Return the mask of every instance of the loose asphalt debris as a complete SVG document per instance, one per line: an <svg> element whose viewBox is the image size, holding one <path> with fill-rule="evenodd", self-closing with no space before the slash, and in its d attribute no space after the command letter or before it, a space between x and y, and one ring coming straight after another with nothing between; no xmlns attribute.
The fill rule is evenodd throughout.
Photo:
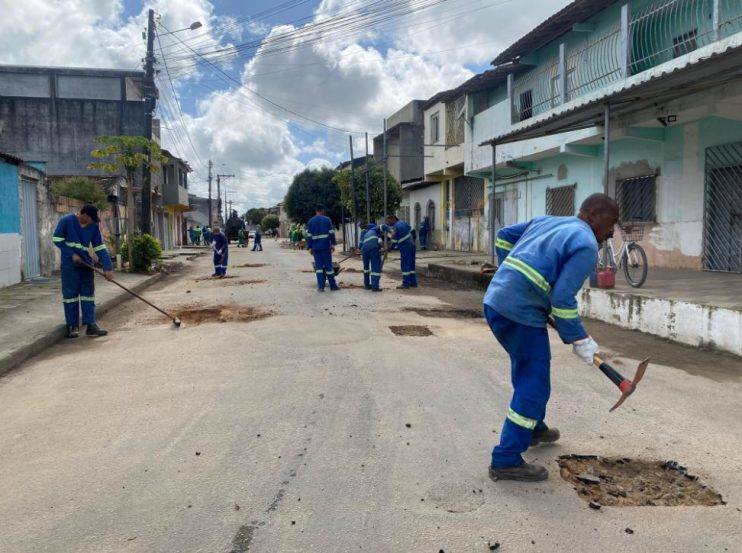
<svg viewBox="0 0 742 553"><path fill-rule="evenodd" d="M434 336L433 332L426 326L418 325L404 325L400 326L389 326L390 330L397 336L412 336L417 337Z"/></svg>
<svg viewBox="0 0 742 553"><path fill-rule="evenodd" d="M568 455L557 458L561 477L574 485L578 496L589 502L590 507L597 510L602 506L713 506L725 504L720 494L699 482L699 477L688 473L688 469L674 461L655 461L615 457L609 458L587 455Z"/></svg>
<svg viewBox="0 0 742 553"><path fill-rule="evenodd" d="M488 543L488 546L490 551L494 551L498 549L500 547L500 543L498 542L496 542L492 544Z"/></svg>
<svg viewBox="0 0 742 553"><path fill-rule="evenodd" d="M236 265L233 267L238 268L257 268L266 266L268 264L259 263L255 264L245 263L247 264Z"/></svg>
<svg viewBox="0 0 742 553"><path fill-rule="evenodd" d="M256 279L254 280L235 280L227 281L223 282L222 286L235 286L250 285L261 284L267 282L267 280L261 279Z"/></svg>
<svg viewBox="0 0 742 553"><path fill-rule="evenodd" d="M428 308L428 309L413 307L409 307L402 310L408 312L413 312L423 317L449 318L458 319L476 319L483 318L482 312L478 310L472 309L442 308Z"/></svg>
<svg viewBox="0 0 742 553"><path fill-rule="evenodd" d="M179 319L188 326L194 326L207 323L250 322L260 320L272 316L272 313L255 307L227 305L206 306L194 305L177 309L176 312Z"/></svg>
<svg viewBox="0 0 742 553"><path fill-rule="evenodd" d="M237 277L234 275L225 275L220 277L216 276L209 276L199 277L194 280L198 282L203 281L219 281L227 279L233 279Z"/></svg>

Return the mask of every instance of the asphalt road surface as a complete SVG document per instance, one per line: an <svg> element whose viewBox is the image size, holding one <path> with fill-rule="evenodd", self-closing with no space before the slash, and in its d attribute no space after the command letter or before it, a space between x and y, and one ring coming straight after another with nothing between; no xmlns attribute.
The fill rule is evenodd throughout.
<svg viewBox="0 0 742 553"><path fill-rule="evenodd" d="M144 292L149 299L171 310L219 305L257 309L270 316L253 322L187 323L179 331L143 303L129 301L99 322L112 332L107 338L70 340L48 350L0 379L0 549L3 553L204 552L400 552L453 553L486 552L497 543L501 552L742 552L742 369L738 359L703 352L596 325L598 340L617 353L616 367L630 375L639 357L652 356L655 360L636 394L618 412L607 413L619 393L597 370L581 364L557 338L553 337L552 396L547 421L562 430L562 441L528 451L527 460L547 464L551 478L541 484L493 483L486 477L490 451L498 437L511 394L508 360L479 315L481 294L423 279L418 290L400 292L385 274L382 294L347 287L336 293L316 293L309 254L281 248L268 239L263 253L232 248L228 281L195 280L211 273L207 255L191 269ZM591 509L560 476L555 458L568 452L678 461L723 495L726 505L714 507L640 507ZM389 326L426 325L433 336L395 336ZM344 273L339 281L359 286L360 273ZM266 266L235 268L248 263Z"/></svg>

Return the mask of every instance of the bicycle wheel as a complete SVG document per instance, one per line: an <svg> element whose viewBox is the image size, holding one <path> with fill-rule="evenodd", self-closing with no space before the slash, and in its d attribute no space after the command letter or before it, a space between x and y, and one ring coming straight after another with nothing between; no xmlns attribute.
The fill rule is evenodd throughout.
<svg viewBox="0 0 742 553"><path fill-rule="evenodd" d="M648 270L648 264L646 254L642 247L636 243L630 243L623 257L622 263L626 280L630 286L637 288L642 286L647 278Z"/></svg>

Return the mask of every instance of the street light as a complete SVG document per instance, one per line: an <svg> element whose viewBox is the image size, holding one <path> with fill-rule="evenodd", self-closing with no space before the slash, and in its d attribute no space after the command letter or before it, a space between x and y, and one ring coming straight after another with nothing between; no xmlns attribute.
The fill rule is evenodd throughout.
<svg viewBox="0 0 742 553"><path fill-rule="evenodd" d="M202 27L203 26L201 22L199 21L195 21L188 27L172 31L165 33L158 33L159 37L165 36L179 32L187 30L195 30Z"/></svg>

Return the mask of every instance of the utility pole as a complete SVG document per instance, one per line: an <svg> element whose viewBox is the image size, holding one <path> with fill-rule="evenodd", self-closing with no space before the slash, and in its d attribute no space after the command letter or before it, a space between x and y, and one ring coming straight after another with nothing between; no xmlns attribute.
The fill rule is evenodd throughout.
<svg viewBox="0 0 742 553"><path fill-rule="evenodd" d="M383 186L384 190L383 195L383 203L384 219L383 224L386 224L386 219L388 215L387 210L387 171L388 173L387 164L387 139L386 135L387 129L387 121L388 120L384 119L383 124L383 155L384 165ZM383 234L384 242L384 246L386 250L387 234L385 231Z"/></svg>
<svg viewBox="0 0 742 553"><path fill-rule="evenodd" d="M351 213L353 228L351 234L354 242L353 249L357 248L357 236L356 238L357 230L357 202L355 185L354 174L354 164L353 143L352 136L349 136L350 150L351 166L350 164L351 181L352 203L352 215Z"/></svg>
<svg viewBox="0 0 742 553"><path fill-rule="evenodd" d="M218 204L219 218L221 219L223 215L221 209L221 198L220 183L222 178L233 178L236 176L233 174L217 174L217 192L219 199ZM224 203L225 210L227 209L226 192L226 188L225 186ZM222 224L225 224L229 217L229 215L225 214Z"/></svg>
<svg viewBox="0 0 742 553"><path fill-rule="evenodd" d="M153 137L153 114L156 104L156 95L154 79L154 36L155 32L154 15L154 10L149 9L148 14L147 43L147 48L144 67L145 71L144 85L145 109L145 136L151 141ZM142 213L141 228L143 234L151 234L152 190L151 171L146 163L143 172L144 181L142 191ZM149 155L151 163L151 151Z"/></svg>
<svg viewBox="0 0 742 553"><path fill-rule="evenodd" d="M222 215L221 206L221 196L220 181L221 175L217 174L216 178L217 180L217 205L218 219L218 223L221 224Z"/></svg>
<svg viewBox="0 0 742 553"><path fill-rule="evenodd" d="M366 177L365 181L366 189L366 223L369 224L371 219L370 210L370 199L369 176L369 165L368 158L369 154L368 149L368 134L366 131L365 136L366 157L365 166L365 171Z"/></svg>
<svg viewBox="0 0 742 553"><path fill-rule="evenodd" d="M212 220L212 170L213 164L210 159L208 162L208 219L209 227L212 228L213 221Z"/></svg>

